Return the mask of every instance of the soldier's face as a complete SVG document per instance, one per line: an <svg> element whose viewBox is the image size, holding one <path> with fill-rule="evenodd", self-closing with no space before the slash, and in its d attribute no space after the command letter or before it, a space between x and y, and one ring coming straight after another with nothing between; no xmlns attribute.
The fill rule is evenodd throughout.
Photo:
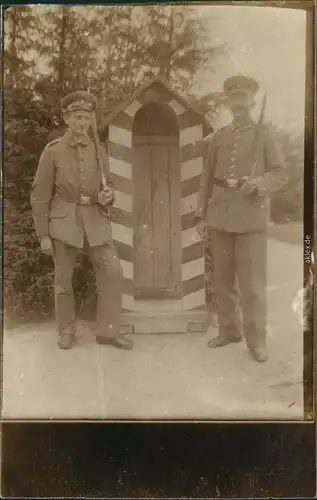
<svg viewBox="0 0 317 500"><path fill-rule="evenodd" d="M70 131L75 134L86 135L92 122L92 116L90 112L82 111L74 111L70 113L66 113L64 116L65 123L68 125Z"/></svg>
<svg viewBox="0 0 317 500"><path fill-rule="evenodd" d="M241 117L250 114L251 111L254 105L254 97L252 93L244 92L234 93L229 97L229 106L234 117Z"/></svg>

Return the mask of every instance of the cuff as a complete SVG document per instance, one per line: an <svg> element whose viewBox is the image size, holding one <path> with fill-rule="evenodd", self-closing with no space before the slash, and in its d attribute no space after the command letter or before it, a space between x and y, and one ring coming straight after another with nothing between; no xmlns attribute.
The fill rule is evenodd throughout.
<svg viewBox="0 0 317 500"><path fill-rule="evenodd" d="M39 216L41 217L36 217L34 223L36 233L39 239L45 236L49 236L49 231L48 216Z"/></svg>
<svg viewBox="0 0 317 500"><path fill-rule="evenodd" d="M252 197L256 197L260 196L265 197L269 195L267 188L264 183L266 183L265 182L264 178L258 178L253 181L255 188L253 192L251 194Z"/></svg>
<svg viewBox="0 0 317 500"><path fill-rule="evenodd" d="M256 194L257 192L256 196L266 197L269 196L269 192L266 187L262 187L258 186L256 188Z"/></svg>
<svg viewBox="0 0 317 500"><path fill-rule="evenodd" d="M195 218L193 219L200 220L204 220L206 215L204 209L202 208L198 208L200 209L196 210L193 217Z"/></svg>
<svg viewBox="0 0 317 500"><path fill-rule="evenodd" d="M113 190L112 198L108 204L106 205L109 207L114 205L116 198L115 193Z"/></svg>

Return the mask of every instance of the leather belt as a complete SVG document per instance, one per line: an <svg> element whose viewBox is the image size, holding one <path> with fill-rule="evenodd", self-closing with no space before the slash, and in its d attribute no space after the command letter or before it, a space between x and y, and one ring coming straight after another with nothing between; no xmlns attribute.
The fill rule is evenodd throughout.
<svg viewBox="0 0 317 500"><path fill-rule="evenodd" d="M78 198L74 197L68 196L64 193L63 194L59 193L55 195L55 197L66 202L79 204L80 205L88 205L97 204L98 202L98 198L96 195L90 196L81 194Z"/></svg>
<svg viewBox="0 0 317 500"><path fill-rule="evenodd" d="M235 179L228 178L220 179L214 178L213 181L215 185L228 189L240 189L244 183L245 182L245 178Z"/></svg>
<svg viewBox="0 0 317 500"><path fill-rule="evenodd" d="M97 198L94 196L80 195L79 200L79 204L82 205L90 205L94 203L97 203Z"/></svg>

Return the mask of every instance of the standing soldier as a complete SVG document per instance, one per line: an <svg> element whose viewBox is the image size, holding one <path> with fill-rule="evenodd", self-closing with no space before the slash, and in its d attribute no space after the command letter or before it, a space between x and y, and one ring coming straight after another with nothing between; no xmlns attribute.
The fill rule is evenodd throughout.
<svg viewBox="0 0 317 500"><path fill-rule="evenodd" d="M263 110L259 121L256 125L251 118L251 111L255 103L255 95L258 90L258 83L253 79L242 76L228 78L224 83L224 91L227 103L233 115L232 123L216 132L208 145L196 212L198 233L203 237L205 224L214 231L212 249L214 258L219 330L218 337L210 341L208 346L214 348L241 341L243 332L248 347L255 360L261 362L266 361L267 355L265 347L266 343L267 310L266 297L267 235L270 212L269 196L286 185L287 177L283 160L279 150L269 130L263 126ZM240 305L243 319L241 322Z"/></svg>
<svg viewBox="0 0 317 500"><path fill-rule="evenodd" d="M74 345L76 329L72 279L78 251L86 248L94 266L99 293L97 317L97 328L96 341L100 344L110 344L122 349L132 349L132 341L120 334L120 319L123 277L120 262L117 256L111 236L111 227L108 215L109 207L113 204L115 195L109 175L108 159L97 138L95 117L96 99L91 93L80 91L68 95L62 101L63 118L68 127L64 136L47 144L40 158L31 196L31 202L35 227L39 239L42 252L53 257L55 268L55 310L59 337L58 346L62 349L69 349Z"/></svg>

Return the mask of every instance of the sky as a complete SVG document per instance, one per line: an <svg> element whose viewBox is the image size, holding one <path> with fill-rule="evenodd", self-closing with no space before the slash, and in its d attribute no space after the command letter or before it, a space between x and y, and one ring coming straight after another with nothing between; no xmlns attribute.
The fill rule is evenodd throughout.
<svg viewBox="0 0 317 500"><path fill-rule="evenodd" d="M209 19L210 31L210 46L227 43L227 55L217 61L214 74L206 73L203 68L197 76L201 95L221 91L223 81L226 77L240 73L253 77L260 83L260 90L257 105L253 113L257 119L264 91L268 93L266 112L266 118L281 128L297 134L303 133L305 113L306 20L304 11L294 9L252 6L241 6L197 5L198 13ZM229 114L223 111L218 121L214 123L214 127L225 125L230 119ZM41 69L44 70L44 63L41 63Z"/></svg>
<svg viewBox="0 0 317 500"><path fill-rule="evenodd" d="M219 59L214 76L201 76L201 94L221 91L222 82L226 77L239 73L245 74L254 78L259 82L261 90L258 97L258 105L254 114L258 113L264 92L268 93L266 116L278 126L295 133L300 133L304 131L305 101L306 18L305 12L293 9L247 6L214 6L199 6L200 12L210 19L210 41L216 44L226 42L228 46L228 53L226 57ZM222 114L221 121L226 122L228 117Z"/></svg>

